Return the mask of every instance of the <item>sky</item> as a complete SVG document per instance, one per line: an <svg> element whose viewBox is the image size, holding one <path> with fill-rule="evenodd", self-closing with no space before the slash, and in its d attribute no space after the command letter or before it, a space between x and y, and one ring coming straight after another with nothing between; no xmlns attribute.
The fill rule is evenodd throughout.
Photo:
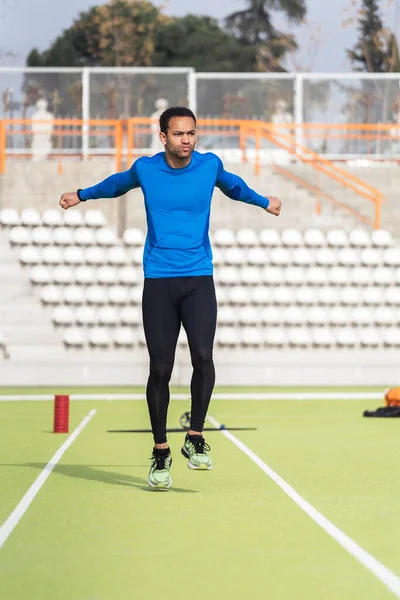
<svg viewBox="0 0 400 600"><path fill-rule="evenodd" d="M353 46L357 38L357 31L354 23L344 27L343 23L354 18L356 8L362 0L306 0L308 9L307 14L307 23L301 26L293 27L279 14L274 15L274 25L283 31L295 33L299 46L299 51L288 59L285 67L290 71L341 73L351 71L351 66L346 57L346 49ZM19 66L25 64L27 54L35 47L42 51L46 49L63 30L69 28L81 12L87 11L90 7L104 3L100 0L0 0L0 66ZM167 0L153 0L154 5L166 4L165 13L174 16L182 16L191 12L195 14L206 14L220 20L229 14L246 6L246 0ZM400 22L400 0L381 0L381 7L385 23L399 36Z"/></svg>

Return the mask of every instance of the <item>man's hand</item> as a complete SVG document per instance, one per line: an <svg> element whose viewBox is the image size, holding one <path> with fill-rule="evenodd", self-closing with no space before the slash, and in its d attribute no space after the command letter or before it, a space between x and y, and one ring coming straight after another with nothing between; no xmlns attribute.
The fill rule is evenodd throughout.
<svg viewBox="0 0 400 600"><path fill-rule="evenodd" d="M80 200L76 192L71 192L73 193L63 193L60 199L59 204L63 209L67 209L71 207L75 206L80 203Z"/></svg>
<svg viewBox="0 0 400 600"><path fill-rule="evenodd" d="M269 201L269 205L265 210L269 213L278 216L280 215L281 207L281 201L276 197L268 196Z"/></svg>

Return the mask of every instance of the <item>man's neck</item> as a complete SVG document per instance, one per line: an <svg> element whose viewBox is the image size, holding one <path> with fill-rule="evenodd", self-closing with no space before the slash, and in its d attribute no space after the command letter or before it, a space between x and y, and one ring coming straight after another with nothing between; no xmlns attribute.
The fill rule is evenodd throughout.
<svg viewBox="0 0 400 600"><path fill-rule="evenodd" d="M172 168L176 169L180 169L185 167L189 165L191 161L192 156L185 158L181 159L177 157L172 156L166 152L165 153L165 159L168 165Z"/></svg>

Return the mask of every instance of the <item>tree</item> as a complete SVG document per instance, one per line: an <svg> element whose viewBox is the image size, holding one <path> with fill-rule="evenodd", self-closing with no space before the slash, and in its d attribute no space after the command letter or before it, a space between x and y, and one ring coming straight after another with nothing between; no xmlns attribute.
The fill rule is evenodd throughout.
<svg viewBox="0 0 400 600"><path fill-rule="evenodd" d="M272 11L283 12L292 22L300 23L304 17L306 12L305 0L246 0L248 7L243 10L232 13L225 20L227 28L242 42L253 48L253 69L257 71L284 71L282 63L286 53L297 49L297 45L293 35L284 33L275 28L272 23Z"/></svg>

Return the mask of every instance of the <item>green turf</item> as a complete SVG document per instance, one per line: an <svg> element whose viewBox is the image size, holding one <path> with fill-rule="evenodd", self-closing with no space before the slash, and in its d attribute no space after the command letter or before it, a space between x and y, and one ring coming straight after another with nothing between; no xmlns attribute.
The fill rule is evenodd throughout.
<svg viewBox="0 0 400 600"><path fill-rule="evenodd" d="M383 585L311 520L269 477L218 431L207 435L215 467L211 472L190 472L179 452L184 433L171 434L173 487L165 493L149 489L146 482L152 443L150 434L107 433L108 429L148 428L149 424L145 402L79 402L71 402L71 431L93 407L98 412L59 463L0 552L0 598L39 600L124 600L162 597L168 600L242 598L281 600L384 600L394 597ZM308 401L213 401L209 413L225 426L256 426L258 431L242 431L234 434L301 494L307 501L390 569L399 572L400 548L398 543L400 478L394 459L398 453L398 420L363 419L362 410L376 407L376 402ZM0 524L4 521L68 435L52 433L52 402L1 402L0 407ZM170 405L169 426L178 427L180 414L189 407L177 400Z"/></svg>

